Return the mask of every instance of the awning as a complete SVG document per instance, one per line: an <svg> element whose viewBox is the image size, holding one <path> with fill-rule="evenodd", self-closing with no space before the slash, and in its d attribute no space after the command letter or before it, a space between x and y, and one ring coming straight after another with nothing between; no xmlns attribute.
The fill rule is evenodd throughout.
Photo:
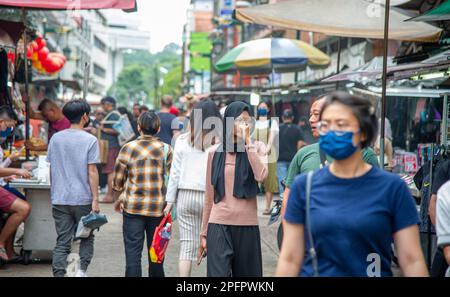
<svg viewBox="0 0 450 297"><path fill-rule="evenodd" d="M243 22L274 26L305 31L322 33L328 35L361 38L384 39L384 7L376 4L369 0L291 0L278 3L244 8L236 10L236 18ZM442 30L429 24L417 22L403 22L410 18L391 8L390 15L390 22L389 39L398 40L432 42L437 41Z"/></svg>
<svg viewBox="0 0 450 297"><path fill-rule="evenodd" d="M0 44L8 46L15 47L17 42L19 39L25 27L23 23L21 22L16 22L6 21L0 20Z"/></svg>
<svg viewBox="0 0 450 297"><path fill-rule="evenodd" d="M407 21L441 21L450 20L450 1L446 1L440 5L439 6L424 13L423 14L413 18L412 18Z"/></svg>
<svg viewBox="0 0 450 297"><path fill-rule="evenodd" d="M0 6L32 8L37 9L62 10L98 9L107 9L111 8L116 9L134 9L136 0L77 0L73 1L63 0L0 0Z"/></svg>

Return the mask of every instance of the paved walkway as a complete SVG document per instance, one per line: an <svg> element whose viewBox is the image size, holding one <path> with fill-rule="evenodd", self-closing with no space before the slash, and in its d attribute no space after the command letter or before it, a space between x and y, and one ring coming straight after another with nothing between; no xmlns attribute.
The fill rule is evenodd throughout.
<svg viewBox="0 0 450 297"><path fill-rule="evenodd" d="M88 275L94 277L119 277L124 276L125 259L122 234L121 230L122 226L122 220L121 216L112 210L112 205L108 204L101 204L101 211L107 215L109 223L102 228L99 233L96 233L95 250L95 254L92 262L88 270ZM262 207L259 212L259 216L262 245L264 276L273 276L275 271L278 255L278 249L276 243L276 230L278 225L267 226L269 216L262 216ZM42 259L41 263L31 264L27 266L21 264L13 265L8 265L0 269L0 277L48 277L52 276L51 267L48 260L51 259L51 252L35 252L32 257ZM178 224L174 223L174 240L171 240L166 257L165 268L166 275L171 277L178 276L178 256L179 252L178 229ZM206 275L206 260L199 266L194 265L193 276L201 277ZM146 263L147 259L146 249L144 249L143 256L143 275L147 277L147 267ZM264 197L259 197L258 203L261 208L264 204ZM75 244L75 251L78 246Z"/></svg>

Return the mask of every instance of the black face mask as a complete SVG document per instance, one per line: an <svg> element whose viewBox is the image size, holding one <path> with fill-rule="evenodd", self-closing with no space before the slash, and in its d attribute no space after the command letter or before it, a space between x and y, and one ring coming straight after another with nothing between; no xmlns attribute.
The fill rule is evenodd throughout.
<svg viewBox="0 0 450 297"><path fill-rule="evenodd" d="M86 128L90 125L91 121L90 117L88 115L88 120L85 124L83 128Z"/></svg>

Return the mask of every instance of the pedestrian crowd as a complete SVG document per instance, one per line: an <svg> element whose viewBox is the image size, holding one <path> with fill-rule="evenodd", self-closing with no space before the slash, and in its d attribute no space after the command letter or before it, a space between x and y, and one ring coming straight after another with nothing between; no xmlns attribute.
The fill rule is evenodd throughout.
<svg viewBox="0 0 450 297"><path fill-rule="evenodd" d="M76 226L82 216L100 212L100 203L113 203L114 209L124 217L122 227L125 252L125 277L142 277L141 260L144 244L150 249L155 231L167 215L171 214L178 224L180 248L179 259L179 277L191 276L192 267L207 259L207 277L260 277L264 274L258 218L257 195L265 194L264 215L270 215L274 194L283 198L283 240L275 276L392 276L391 265L394 245L400 268L405 276L429 276L420 244L418 224L419 218L415 203L405 183L396 175L380 169L373 147L378 135L378 121L370 101L344 92L335 92L312 102L309 121L314 142L306 138L301 127L294 123L294 110L283 110L280 124L270 102L262 102L255 108L242 101L234 101L221 110L209 99L198 101L188 94L185 108L176 108L170 96L163 96L159 113L135 103L130 113L110 96L102 99L101 106L92 113L91 107L83 99L67 102L62 109L50 100L44 100L32 117L50 122L48 145L37 149L48 150L47 160L50 164L52 209L57 235L52 264L54 276L64 276ZM7 261L14 257L13 240L16 229L29 215L31 208L17 190L8 187L8 181L16 176L30 177L28 170L9 168L8 157L0 166L0 175L3 186L0 190L0 209L9 216L0 234L0 259ZM450 181L437 190L437 210L436 223L443 259L450 263ZM85 276L94 253L94 234L80 240L80 269L77 276ZM1 107L0 112L0 127L3 134L16 125L8 109ZM164 261L155 264L148 256L148 276L165 277ZM116 123L126 121L135 136L123 141ZM99 187L105 195L100 201Z"/></svg>

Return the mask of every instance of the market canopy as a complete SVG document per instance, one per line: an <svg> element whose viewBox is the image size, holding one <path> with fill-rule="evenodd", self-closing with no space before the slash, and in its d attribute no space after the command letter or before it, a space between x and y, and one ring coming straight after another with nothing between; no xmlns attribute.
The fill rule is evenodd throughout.
<svg viewBox="0 0 450 297"><path fill-rule="evenodd" d="M384 35L384 7L369 0L291 0L273 4L261 5L247 8L235 9L236 19L243 22L274 26L305 31L316 32L334 36L362 38L383 39ZM437 41L442 30L429 24L418 22L405 22L409 17L391 8L390 15L389 39L398 40L432 42Z"/></svg>
<svg viewBox="0 0 450 297"><path fill-rule="evenodd" d="M107 9L111 8L116 9L134 9L136 4L136 0L76 0L72 1L68 0L0 0L0 6L16 7L25 8L39 9L60 10L68 10L103 9Z"/></svg>
<svg viewBox="0 0 450 297"><path fill-rule="evenodd" d="M413 18L412 18L407 21L441 21L450 20L450 1L446 1L437 7L428 11L423 14Z"/></svg>

